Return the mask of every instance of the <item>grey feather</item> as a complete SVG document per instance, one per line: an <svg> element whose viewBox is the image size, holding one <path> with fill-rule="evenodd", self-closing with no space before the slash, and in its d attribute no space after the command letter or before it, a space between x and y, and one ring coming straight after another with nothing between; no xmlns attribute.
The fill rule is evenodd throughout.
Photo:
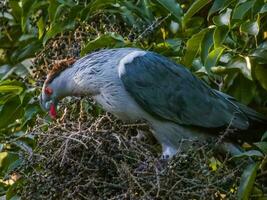
<svg viewBox="0 0 267 200"><path fill-rule="evenodd" d="M181 66L166 58L155 53L149 52L147 54L141 57L136 57L132 62L125 65L125 73L120 76L126 89L137 102L148 112L159 119L171 121L183 125L189 125L210 128L215 128L224 127L230 124L235 128L241 129L245 129L249 127L249 119L236 103L220 93L215 91L191 74L185 67Z"/></svg>

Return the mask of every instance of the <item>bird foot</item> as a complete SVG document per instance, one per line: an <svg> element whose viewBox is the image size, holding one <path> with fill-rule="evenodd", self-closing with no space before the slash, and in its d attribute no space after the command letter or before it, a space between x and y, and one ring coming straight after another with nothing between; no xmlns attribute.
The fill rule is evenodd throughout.
<svg viewBox="0 0 267 200"><path fill-rule="evenodd" d="M161 158L161 159L166 160L168 160L172 158L178 151L178 149L172 146L166 145L162 145L163 152Z"/></svg>

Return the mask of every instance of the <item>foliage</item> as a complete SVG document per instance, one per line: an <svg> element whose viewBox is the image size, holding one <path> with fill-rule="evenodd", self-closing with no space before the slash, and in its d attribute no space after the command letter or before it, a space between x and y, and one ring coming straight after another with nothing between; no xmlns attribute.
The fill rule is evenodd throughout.
<svg viewBox="0 0 267 200"><path fill-rule="evenodd" d="M33 78L32 67L35 67L37 71L42 71L39 64L34 66L30 63L30 59L36 57L54 38L74 30L78 27L82 27L84 36L79 49L82 55L101 48L131 46L155 51L182 63L211 86L233 96L243 103L248 104L261 111L267 113L266 105L267 93L267 4L266 0L216 0L212 1L196 0L183 1L169 0L142 0L138 1L112 0L103 1L99 0L10 0L0 2L1 9L0 18L0 146L0 160L1 194L5 194L9 190L6 197L10 199L14 194L14 187L21 183L11 185L7 180L11 180L11 174L21 163L20 151L31 152L35 145L36 140L27 130L35 125L34 120L37 114L42 115L36 99L40 90L35 84L39 81ZM238 193L240 199L247 198L252 191L256 175L266 172L266 145L265 138L260 142L249 148L257 151L256 161L248 166L243 175ZM251 151L245 153L250 156ZM110 25L114 28L106 28Z"/></svg>

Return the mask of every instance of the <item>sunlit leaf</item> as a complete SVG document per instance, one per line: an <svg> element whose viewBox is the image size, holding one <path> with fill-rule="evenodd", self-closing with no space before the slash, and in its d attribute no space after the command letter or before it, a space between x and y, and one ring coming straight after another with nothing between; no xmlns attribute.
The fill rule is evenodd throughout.
<svg viewBox="0 0 267 200"><path fill-rule="evenodd" d="M210 71L211 67L212 67L216 65L220 57L225 49L224 47L220 47L216 48L208 54L208 56L205 63L205 67L208 72Z"/></svg>
<svg viewBox="0 0 267 200"><path fill-rule="evenodd" d="M253 188L253 187L256 177L259 164L257 163L251 163L253 164L249 164L245 169L241 177L240 184L237 193L237 199L240 200L246 200L250 199L250 194Z"/></svg>
<svg viewBox="0 0 267 200"><path fill-rule="evenodd" d="M0 85L0 93L11 93L20 94L23 90L23 88L19 86L9 85Z"/></svg>
<svg viewBox="0 0 267 200"><path fill-rule="evenodd" d="M45 29L45 23L43 17L42 17L38 20L37 24L38 30L38 38L41 39L44 33Z"/></svg>
<svg viewBox="0 0 267 200"><path fill-rule="evenodd" d="M247 22L243 23L240 27L240 31L244 33L246 33L250 35L257 36L259 32L259 26L257 21L253 21L255 22Z"/></svg>
<svg viewBox="0 0 267 200"><path fill-rule="evenodd" d="M240 71L247 79L252 80L251 71L251 65L250 60L247 59L242 57L235 57L237 58L233 58L227 65L228 68L235 68L240 70Z"/></svg>
<svg viewBox="0 0 267 200"><path fill-rule="evenodd" d="M230 23L230 19L232 10L228 8L227 9L224 13L223 13L218 16L214 16L213 19L214 24L218 26L222 26L223 25L228 26Z"/></svg>

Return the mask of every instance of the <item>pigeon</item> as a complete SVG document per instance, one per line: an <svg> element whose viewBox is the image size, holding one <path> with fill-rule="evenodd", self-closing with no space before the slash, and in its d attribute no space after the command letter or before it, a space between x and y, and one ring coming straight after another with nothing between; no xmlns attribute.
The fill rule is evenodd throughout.
<svg viewBox="0 0 267 200"><path fill-rule="evenodd" d="M48 111L51 117L55 119L57 112L57 104L63 98L69 96L88 96L95 100L103 109L120 119L129 122L135 122L138 120L146 122L149 126L153 135L162 147L163 156L168 157L174 156L179 150L182 140L189 140L193 139L202 140L207 140L210 138L220 138L226 149L235 149L236 145L245 142L252 143L260 139L267 127L267 117L259 113L245 105L240 103L234 98L228 95L210 87L204 82L191 73L185 66L178 64L172 60L157 53L136 48L116 48L114 49L105 49L91 53L75 61L74 59L67 60L60 64L56 65L48 75L44 83L40 97L40 103L43 109Z"/></svg>

